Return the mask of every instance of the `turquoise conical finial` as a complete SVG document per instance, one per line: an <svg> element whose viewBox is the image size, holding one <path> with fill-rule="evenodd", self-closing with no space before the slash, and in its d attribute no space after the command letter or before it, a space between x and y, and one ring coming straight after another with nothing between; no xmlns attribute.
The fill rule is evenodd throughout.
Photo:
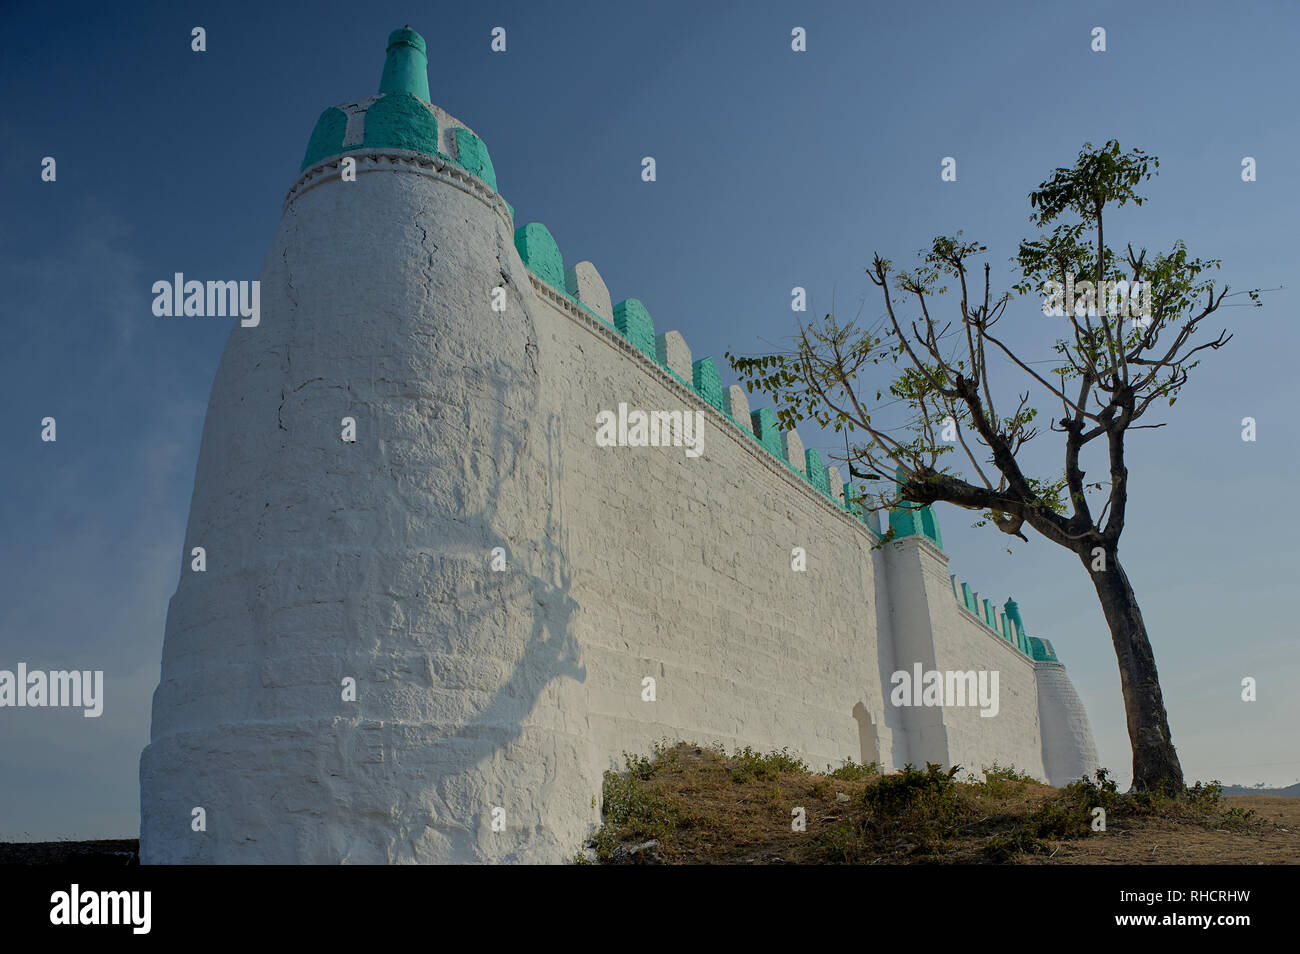
<svg viewBox="0 0 1300 954"><path fill-rule="evenodd" d="M425 102L430 102L428 79L427 45L423 37L407 26L392 32L388 39L386 58L379 90L380 94L395 93L411 93Z"/></svg>
<svg viewBox="0 0 1300 954"><path fill-rule="evenodd" d="M1015 623L1021 633L1024 633L1024 625L1021 616L1019 606L1014 600L1009 598L1004 605L1004 611Z"/></svg>

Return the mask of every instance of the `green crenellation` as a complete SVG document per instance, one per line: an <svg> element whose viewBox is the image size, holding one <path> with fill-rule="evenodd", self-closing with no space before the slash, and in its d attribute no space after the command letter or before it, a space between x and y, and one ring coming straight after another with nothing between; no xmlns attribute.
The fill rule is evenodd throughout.
<svg viewBox="0 0 1300 954"><path fill-rule="evenodd" d="M300 171L304 171L309 167L331 156L342 153L344 149L342 143L346 132L347 116L339 107L331 106L322 112L314 128L308 143Z"/></svg>
<svg viewBox="0 0 1300 954"><path fill-rule="evenodd" d="M427 104L413 94L406 92L389 92L370 105L366 112L363 144L364 148L394 148L440 156L437 120Z"/></svg>
<svg viewBox="0 0 1300 954"><path fill-rule="evenodd" d="M822 465L819 453L813 449L806 449L805 454L805 477L819 492L828 497L830 496L830 485L826 467Z"/></svg>
<svg viewBox="0 0 1300 954"><path fill-rule="evenodd" d="M653 322L649 313L641 301L631 298L620 302L614 306L615 328L632 344L653 360L658 361L656 342Z"/></svg>
<svg viewBox="0 0 1300 954"><path fill-rule="evenodd" d="M539 223L530 223L517 229L514 234L514 243L524 265L541 279L566 297L569 297L565 289L563 259L556 243L546 226Z"/></svg>
<svg viewBox="0 0 1300 954"><path fill-rule="evenodd" d="M785 461L783 443L774 413L771 409L765 408L750 412L753 429L753 434L760 444L779 460Z"/></svg>
<svg viewBox="0 0 1300 954"><path fill-rule="evenodd" d="M1005 641L1015 646L1026 655L1034 655L1034 638L1025 634L1018 606L1014 600L1008 599L999 614L995 604L972 591L968 583L959 581L955 575L950 574L954 597L957 603L967 610L986 627ZM1049 644L1043 652L1051 652Z"/></svg>
<svg viewBox="0 0 1300 954"><path fill-rule="evenodd" d="M694 361L692 367L693 386L696 391L704 400L725 413L722 382L721 377L712 358L706 357Z"/></svg>
<svg viewBox="0 0 1300 954"><path fill-rule="evenodd" d="M1060 662L1049 640L1036 637L1027 637L1028 652L1034 660L1041 661Z"/></svg>
<svg viewBox="0 0 1300 954"><path fill-rule="evenodd" d="M456 127L453 131L456 146L457 164L467 171L481 179L495 192L497 188L496 176L486 146L478 136L464 127Z"/></svg>

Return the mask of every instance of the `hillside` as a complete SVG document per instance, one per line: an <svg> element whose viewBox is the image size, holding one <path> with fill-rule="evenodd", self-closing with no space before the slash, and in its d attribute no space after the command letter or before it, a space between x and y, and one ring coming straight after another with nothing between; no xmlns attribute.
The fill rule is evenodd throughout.
<svg viewBox="0 0 1300 954"><path fill-rule="evenodd" d="M1300 782L1283 788L1259 788L1237 785L1224 785L1221 792L1225 796L1271 796L1295 798L1300 798Z"/></svg>
<svg viewBox="0 0 1300 954"><path fill-rule="evenodd" d="M872 766L846 765L819 774L783 752L763 756L746 748L729 754L720 748L681 744L660 746L651 758L628 757L626 772L605 774L602 827L574 860L580 863L750 864L983 864L1300 864L1300 802L1277 796L1224 797L1216 785L1194 786L1182 799L1120 793L1104 771L1060 790L1038 783L1009 768L993 767L978 779L962 770L947 773L934 766L882 776ZM1093 831L1095 808L1105 809L1105 831ZM796 830L802 808L805 830Z"/></svg>

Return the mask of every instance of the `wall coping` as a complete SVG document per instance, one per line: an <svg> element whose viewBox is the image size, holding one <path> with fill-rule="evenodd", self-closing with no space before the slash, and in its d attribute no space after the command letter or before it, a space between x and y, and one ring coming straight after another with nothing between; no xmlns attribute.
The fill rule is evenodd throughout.
<svg viewBox="0 0 1300 954"><path fill-rule="evenodd" d="M960 602L955 602L958 608L967 620L973 623L991 640L1001 645L1020 659L1036 665L1039 661L1034 659L1030 654L1024 652L1014 643L1009 641L992 629L976 614Z"/></svg>
<svg viewBox="0 0 1300 954"><path fill-rule="evenodd" d="M401 171L423 175L445 183L479 199L502 215L508 224L513 225L513 214L502 196L448 157L426 153L386 147L357 147L327 158L309 167L298 176L287 192L282 207L282 216L297 198L316 187L330 181L337 181L342 161L347 158L355 158L357 174L387 171Z"/></svg>

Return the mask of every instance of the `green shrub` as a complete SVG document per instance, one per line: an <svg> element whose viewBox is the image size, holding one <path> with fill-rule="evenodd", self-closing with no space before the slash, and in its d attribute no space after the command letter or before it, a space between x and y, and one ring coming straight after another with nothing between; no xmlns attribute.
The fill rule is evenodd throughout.
<svg viewBox="0 0 1300 954"><path fill-rule="evenodd" d="M832 770L828 764L828 770L824 775L829 778L844 781L858 781L874 777L880 774L877 763L873 762L863 764L855 763L852 759L846 758L841 766Z"/></svg>
<svg viewBox="0 0 1300 954"><path fill-rule="evenodd" d="M1174 813L1181 808L1194 820L1202 824L1239 830L1252 828L1259 823L1255 810L1244 810L1226 805L1223 800L1222 785L1217 779L1206 783L1198 782L1185 790L1181 805L1161 805L1164 810Z"/></svg>
<svg viewBox="0 0 1300 954"><path fill-rule="evenodd" d="M899 773L882 777L864 788L862 802L869 812L863 826L865 831L874 832L876 843L887 843L900 836L905 845L890 848L910 846L910 854L920 855L942 851L941 844L957 828L974 820L968 797L963 796L954 778L960 766L945 770L933 763L928 763L925 771L919 771L909 764Z"/></svg>
<svg viewBox="0 0 1300 954"><path fill-rule="evenodd" d="M846 823L841 823L835 827L817 835L817 842L828 861L849 862L859 860L862 846L862 833L857 826Z"/></svg>
<svg viewBox="0 0 1300 954"><path fill-rule="evenodd" d="M1006 835L993 835L981 848L982 859L990 863L1002 863L1019 854L1045 853L1048 847L1036 837L1023 829L1017 829Z"/></svg>
<svg viewBox="0 0 1300 954"><path fill-rule="evenodd" d="M1194 786L1187 789L1186 797L1189 803L1194 810L1205 812L1212 812L1220 809L1222 801L1222 784L1215 779L1207 783L1196 782Z"/></svg>
<svg viewBox="0 0 1300 954"><path fill-rule="evenodd" d="M806 763L790 754L787 748L765 755L755 751L749 746L736 750L728 756L723 756L732 764L728 766L732 779L738 783L743 783L755 780L776 781L781 773L806 773L810 771Z"/></svg>
<svg viewBox="0 0 1300 954"><path fill-rule="evenodd" d="M1031 775L1017 771L1013 766L1001 766L997 761L983 770L984 780L981 782L972 775L972 781L981 786L982 793L993 798L999 798L1014 794L1020 794L1025 791L1029 782L1037 780Z"/></svg>
<svg viewBox="0 0 1300 954"><path fill-rule="evenodd" d="M677 805L664 796L639 784L638 780L622 773L608 771L604 774L602 816L606 823L624 827L629 835L643 835L647 838L655 837L662 832L662 828L675 822L679 814Z"/></svg>
<svg viewBox="0 0 1300 954"><path fill-rule="evenodd" d="M1031 838L1071 839L1087 836L1091 830L1092 808L1063 801L1049 801L1039 806L1025 821L1021 830Z"/></svg>
<svg viewBox="0 0 1300 954"><path fill-rule="evenodd" d="M635 755L624 752L624 756L627 772L636 779L645 781L653 777L656 771L659 753L655 752L653 757Z"/></svg>
<svg viewBox="0 0 1300 954"><path fill-rule="evenodd" d="M861 798L864 804L877 817L894 817L925 802L941 802L955 795L956 785L954 777L960 766L956 766L946 771L934 763L928 763L925 772L917 770L909 762L900 773L884 776L866 787Z"/></svg>

